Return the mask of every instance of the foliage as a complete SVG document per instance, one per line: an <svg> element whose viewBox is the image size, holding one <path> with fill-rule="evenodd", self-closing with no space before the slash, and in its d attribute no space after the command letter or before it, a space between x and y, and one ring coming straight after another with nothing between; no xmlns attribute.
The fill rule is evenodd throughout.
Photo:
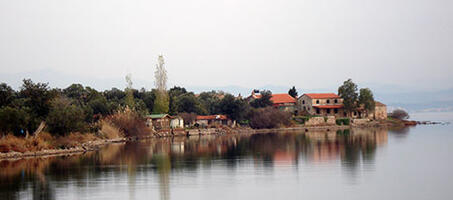
<svg viewBox="0 0 453 200"><path fill-rule="evenodd" d="M350 112L354 111L357 107L358 94L357 91L357 85L354 83L353 83L351 79L349 79L343 83L343 85L338 88L338 93L341 98L343 98L344 109Z"/></svg>
<svg viewBox="0 0 453 200"><path fill-rule="evenodd" d="M5 83L1 83L0 86L0 107L9 105L10 104L11 104L15 97L15 91L9 86Z"/></svg>
<svg viewBox="0 0 453 200"><path fill-rule="evenodd" d="M374 97L372 91L368 88L363 88L359 90L361 91L360 92L358 100L359 104L359 105L363 105L365 110L369 111L373 111L375 107L375 102Z"/></svg>
<svg viewBox="0 0 453 200"><path fill-rule="evenodd" d="M350 119L348 118L340 118L336 119L336 124L339 125L349 125L350 123Z"/></svg>
<svg viewBox="0 0 453 200"><path fill-rule="evenodd" d="M187 94L187 93L186 89L182 87L174 86L174 87L170 89L168 93L169 95L169 113L172 115L174 115L178 113L178 109L177 100L181 95Z"/></svg>
<svg viewBox="0 0 453 200"><path fill-rule="evenodd" d="M255 129L264 128L275 128L283 126L287 126L291 125L291 113L286 112L272 107L264 107L266 108L261 108L253 110L251 116L250 123L250 127Z"/></svg>
<svg viewBox="0 0 453 200"><path fill-rule="evenodd" d="M227 115L230 119L235 120L241 120L245 119L247 113L250 109L248 104L244 100L240 99L236 99L233 95L229 94L226 94L223 99L219 102L219 105L220 113L223 114Z"/></svg>
<svg viewBox="0 0 453 200"><path fill-rule="evenodd" d="M12 107L7 106L5 107L0 108L0 133L7 133L11 132L15 134L16 135L21 135L21 133L23 137L27 128L28 118L28 114L23 110Z"/></svg>
<svg viewBox="0 0 453 200"><path fill-rule="evenodd" d="M189 113L206 114L206 112L200 102L195 96L193 93L187 93L177 97L176 102L176 106L177 112L181 113L184 112Z"/></svg>
<svg viewBox="0 0 453 200"><path fill-rule="evenodd" d="M300 124L305 124L305 122L309 120L310 117L308 116L296 116L292 119L295 121Z"/></svg>
<svg viewBox="0 0 453 200"><path fill-rule="evenodd" d="M255 108L263 108L268 106L272 106L273 104L273 102L271 100L272 96L272 92L268 90L264 90L260 92L261 96L261 97L254 100L250 103L251 106Z"/></svg>
<svg viewBox="0 0 453 200"><path fill-rule="evenodd" d="M298 97L298 93L294 85L288 92L288 94L294 98L297 98Z"/></svg>
<svg viewBox="0 0 453 200"><path fill-rule="evenodd" d="M409 115L405 110L401 109L396 109L390 113L389 116L389 117L401 120L404 120L409 119L410 116Z"/></svg>
<svg viewBox="0 0 453 200"><path fill-rule="evenodd" d="M156 65L155 78L155 86L157 91L156 93L156 97L154 102L153 113L157 114L168 113L169 111L169 98L168 94L166 90L167 78L167 73L164 67L164 60L162 55L161 54L158 58L158 64Z"/></svg>
<svg viewBox="0 0 453 200"><path fill-rule="evenodd" d="M189 125L196 121L197 114L193 113L180 113L179 116L182 117L185 125Z"/></svg>
<svg viewBox="0 0 453 200"><path fill-rule="evenodd" d="M128 74L126 77L127 86L125 90L126 95L125 100L125 105L130 107L134 109L135 107L134 97L132 87L132 83L133 85L131 78L131 74Z"/></svg>
<svg viewBox="0 0 453 200"><path fill-rule="evenodd" d="M83 110L79 107L73 104L69 99L65 98L57 98L52 101L50 111L46 119L47 129L48 127L49 132L61 135L67 134L71 132L79 131L83 131L86 127L84 123L84 117Z"/></svg>
<svg viewBox="0 0 453 200"><path fill-rule="evenodd" d="M169 99L168 95L166 91L162 91L158 90L156 93L156 98L155 96L154 104L153 108L152 113L157 114L161 114L170 112L169 111Z"/></svg>
<svg viewBox="0 0 453 200"><path fill-rule="evenodd" d="M25 106L31 108L32 113L36 115L39 119L44 119L47 114L49 113L51 100L56 96L49 91L48 83L36 83L36 84L29 79L24 79L23 84L19 93L20 97L25 99Z"/></svg>
<svg viewBox="0 0 453 200"><path fill-rule="evenodd" d="M127 108L119 110L112 115L108 116L105 120L110 123L116 127L123 132L126 137L139 136L145 135L149 133L149 131L146 126L145 119L140 116L137 112L129 108Z"/></svg>
<svg viewBox="0 0 453 200"><path fill-rule="evenodd" d="M211 91L209 92L204 92L200 93L199 97L198 97L204 108L208 113L208 114L212 114L211 115L220 113L220 105L219 107L220 100L219 96L223 96L226 95L222 92Z"/></svg>

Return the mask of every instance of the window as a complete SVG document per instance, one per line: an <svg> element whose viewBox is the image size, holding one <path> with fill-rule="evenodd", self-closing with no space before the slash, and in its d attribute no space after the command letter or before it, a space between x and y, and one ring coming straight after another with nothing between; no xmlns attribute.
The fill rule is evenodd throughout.
<svg viewBox="0 0 453 200"><path fill-rule="evenodd" d="M330 102L329 98L326 102L328 105Z"/></svg>
<svg viewBox="0 0 453 200"><path fill-rule="evenodd" d="M310 111L310 107L307 107L307 110Z"/></svg>
<svg viewBox="0 0 453 200"><path fill-rule="evenodd" d="M354 116L358 114L357 113L355 110L353 114Z"/></svg>
<svg viewBox="0 0 453 200"><path fill-rule="evenodd" d="M327 109L326 112L328 114L330 114L330 109Z"/></svg>
<svg viewBox="0 0 453 200"><path fill-rule="evenodd" d="M305 104L305 100L304 101L303 99L302 104Z"/></svg>
<svg viewBox="0 0 453 200"><path fill-rule="evenodd" d="M303 110L306 110L306 108L307 107L303 106Z"/></svg>
<svg viewBox="0 0 453 200"><path fill-rule="evenodd" d="M347 117L347 113L345 112L343 113L344 117Z"/></svg>
<svg viewBox="0 0 453 200"><path fill-rule="evenodd" d="M334 110L335 115L336 114L338 113L338 109L336 107Z"/></svg>
<svg viewBox="0 0 453 200"><path fill-rule="evenodd" d="M335 98L334 103L338 103L338 100L336 99Z"/></svg>
<svg viewBox="0 0 453 200"><path fill-rule="evenodd" d="M320 114L320 109L318 108L316 108L316 113L319 114Z"/></svg>
<svg viewBox="0 0 453 200"><path fill-rule="evenodd" d="M319 100L316 100L316 104L319 104L320 103Z"/></svg>

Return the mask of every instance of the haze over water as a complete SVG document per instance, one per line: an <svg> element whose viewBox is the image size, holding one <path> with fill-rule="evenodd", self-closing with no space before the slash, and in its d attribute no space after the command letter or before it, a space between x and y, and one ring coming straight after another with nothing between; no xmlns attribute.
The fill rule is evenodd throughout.
<svg viewBox="0 0 453 200"><path fill-rule="evenodd" d="M453 153L453 128L450 124L436 126L421 126L399 130L373 129L357 129L339 132L276 133L242 136L237 135L170 138L106 146L99 151L77 156L28 159L15 161L0 161L0 199L170 199L298 199L302 198L321 199L333 198L338 199L451 199L453 195L451 191L453 180L451 151Z"/></svg>

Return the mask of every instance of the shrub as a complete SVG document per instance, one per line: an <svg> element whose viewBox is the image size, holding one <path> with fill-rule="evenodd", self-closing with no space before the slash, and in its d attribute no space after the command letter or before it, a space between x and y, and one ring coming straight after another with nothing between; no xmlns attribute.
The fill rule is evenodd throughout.
<svg viewBox="0 0 453 200"><path fill-rule="evenodd" d="M16 135L20 135L22 130L25 134L26 127L27 129L28 116L26 112L22 110L15 108L7 106L0 109L0 133L7 133L11 132L15 134Z"/></svg>
<svg viewBox="0 0 453 200"><path fill-rule="evenodd" d="M390 117L401 120L409 119L410 116L409 115L405 110L401 109L397 109L395 110L389 114L389 118Z"/></svg>
<svg viewBox="0 0 453 200"><path fill-rule="evenodd" d="M305 121L306 123L309 119L309 117L307 116L296 116L295 118L294 116L294 121L295 121L300 124L305 124Z"/></svg>
<svg viewBox="0 0 453 200"><path fill-rule="evenodd" d="M264 108L260 108L252 111L250 122L250 127L253 128L259 129L260 128L275 128L283 126L287 126L291 125L291 113L286 112L272 107L266 107Z"/></svg>
<svg viewBox="0 0 453 200"><path fill-rule="evenodd" d="M125 137L140 136L145 135L150 132L149 131L146 125L145 121L137 112L132 110L128 108L126 108L122 110L118 110L117 112L110 116L106 118L107 122L109 122L116 127L122 132L123 132Z"/></svg>
<svg viewBox="0 0 453 200"><path fill-rule="evenodd" d="M336 119L336 124L339 125L349 125L350 123L350 119L348 118L338 118L340 119Z"/></svg>
<svg viewBox="0 0 453 200"><path fill-rule="evenodd" d="M101 137L109 139L114 139L122 137L124 137L124 135L119 128L116 127L111 124L111 123L104 120L100 122L101 126L101 128L99 131Z"/></svg>
<svg viewBox="0 0 453 200"><path fill-rule="evenodd" d="M71 132L78 131L82 131L87 127L85 127L83 110L75 105L71 104L71 100L64 98L57 98L52 101L51 106L50 112L46 119L46 122L49 132L54 134L63 135Z"/></svg>

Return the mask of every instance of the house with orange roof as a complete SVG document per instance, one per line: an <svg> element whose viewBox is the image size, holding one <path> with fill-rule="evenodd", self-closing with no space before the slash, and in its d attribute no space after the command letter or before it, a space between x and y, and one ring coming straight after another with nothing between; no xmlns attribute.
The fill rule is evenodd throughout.
<svg viewBox="0 0 453 200"><path fill-rule="evenodd" d="M272 94L272 96L270 100L273 102L273 106L281 110L287 111L293 113L297 110L296 103L297 105L297 101L296 98L295 98L290 95L286 93L281 93L279 94ZM255 89L247 99L249 102L255 99L257 99L261 98L261 95L260 94L256 94Z"/></svg>
<svg viewBox="0 0 453 200"><path fill-rule="evenodd" d="M298 112L302 114L302 113L306 113L312 115L329 116L344 117L348 114L344 111L343 104L343 99L334 93L306 93L299 97L297 101L298 103Z"/></svg>

